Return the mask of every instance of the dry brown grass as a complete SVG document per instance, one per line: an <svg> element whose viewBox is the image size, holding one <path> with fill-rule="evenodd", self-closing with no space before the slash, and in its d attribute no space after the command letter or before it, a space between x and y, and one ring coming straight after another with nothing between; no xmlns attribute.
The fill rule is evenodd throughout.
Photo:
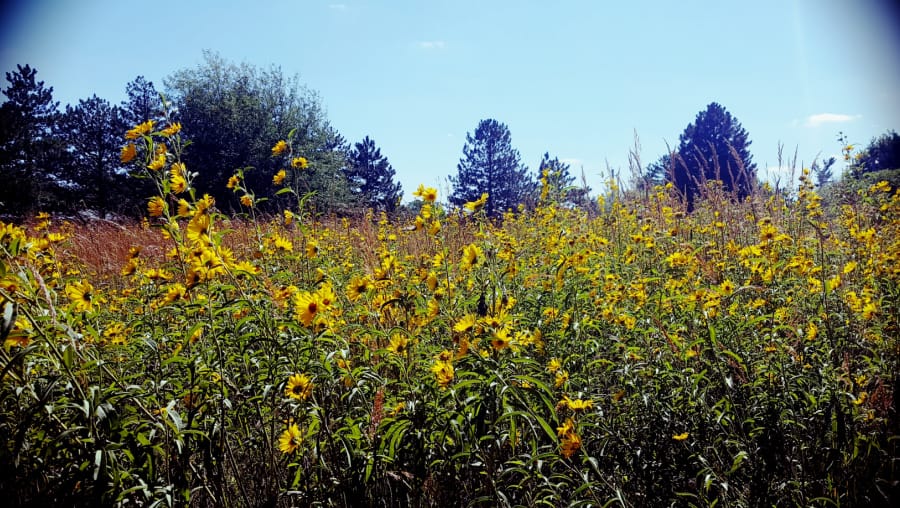
<svg viewBox="0 0 900 508"><path fill-rule="evenodd" d="M121 275L122 268L128 259L131 247L141 247L141 258L162 259L174 245L157 228L147 228L135 221L117 222L106 220L69 223L66 229L70 232L70 238L60 251L61 258L68 264L79 267L94 280L115 287L124 287L125 282ZM355 255L371 270L382 262L377 248L380 243L378 217L360 217L345 220L329 217L307 224L307 230L317 236L326 230L331 237L350 240ZM305 244L304 235L300 228L279 226L279 219L261 220L257 223L241 219L230 219L219 224L218 230L228 230L222 243L233 251L238 259L254 259L262 237L277 230L292 240L297 247L302 249ZM452 260L456 259L464 246L473 241L477 227L472 219L464 216L452 216L443 221L441 244ZM395 254L417 258L434 255L438 248L432 237L412 230L412 220L406 227L390 227L392 232L400 231L400 236L392 244L396 247Z"/></svg>
<svg viewBox="0 0 900 508"><path fill-rule="evenodd" d="M139 223L133 222L118 223L105 220L97 220L80 224L73 224L71 237L62 250L61 255L64 262L79 266L97 280L114 281L118 278L122 268L128 258L131 247L140 246L147 256L162 257L168 247L165 240L157 231L142 228Z"/></svg>

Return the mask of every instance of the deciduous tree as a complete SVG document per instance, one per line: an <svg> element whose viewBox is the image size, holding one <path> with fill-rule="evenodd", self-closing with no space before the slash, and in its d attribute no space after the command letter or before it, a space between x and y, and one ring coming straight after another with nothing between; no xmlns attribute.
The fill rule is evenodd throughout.
<svg viewBox="0 0 900 508"><path fill-rule="evenodd" d="M854 163L855 171L863 173L892 169L900 169L900 135L894 129L872 140L864 151L862 151L858 159Z"/></svg>
<svg viewBox="0 0 900 508"><path fill-rule="evenodd" d="M301 85L296 77L286 78L276 66L265 71L248 64L237 65L226 61L218 55L207 52L203 63L196 68L179 70L165 80L166 89L184 129L182 134L192 142L183 157L188 169L199 173L194 182L198 189L215 197L220 206L238 208L238 199L226 187L227 181L236 168L253 167L246 174L247 184L260 196L273 195L272 177L282 166L282 160L271 157L271 148L291 131L295 132L292 143L294 155L305 157L310 164L303 171L292 176L292 181L304 190L317 192L318 209L340 208L350 197L342 170L346 164L346 143L327 120L317 95Z"/></svg>

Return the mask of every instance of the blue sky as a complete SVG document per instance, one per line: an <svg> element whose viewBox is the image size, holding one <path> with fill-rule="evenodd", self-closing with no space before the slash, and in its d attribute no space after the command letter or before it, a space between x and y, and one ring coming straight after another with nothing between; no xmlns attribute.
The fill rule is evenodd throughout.
<svg viewBox="0 0 900 508"><path fill-rule="evenodd" d="M506 124L525 164L534 169L545 151L569 162L577 175L582 169L596 191L610 167L627 173L629 152L638 133L643 164L654 162L708 103L718 101L741 122L752 140L751 150L762 177L777 174L777 143L804 163L839 153L838 132L843 131L851 141L863 145L889 129L900 129L900 20L890 2L873 0L647 1L358 1L354 0L296 1L199 0L139 3L116 0L16 0L0 4L0 70L10 72L18 64L31 64L63 105L95 94L116 103L125 98L125 84L141 74L161 88L163 79L174 71L198 65L206 48L229 60L266 67L273 64L319 93L332 124L351 142L370 135L394 167L408 197L420 182L446 190L446 177L455 173L467 132L473 132L480 119L494 118Z"/></svg>

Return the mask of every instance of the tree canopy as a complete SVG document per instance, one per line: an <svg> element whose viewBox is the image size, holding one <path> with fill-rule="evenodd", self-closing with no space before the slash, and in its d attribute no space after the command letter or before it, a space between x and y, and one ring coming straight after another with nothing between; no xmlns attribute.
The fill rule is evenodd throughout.
<svg viewBox="0 0 900 508"><path fill-rule="evenodd" d="M467 202L478 200L483 192L489 195L485 208L488 216L496 217L508 209L514 209L520 204L534 197L537 185L526 166L522 165L519 152L512 147L510 132L506 125L493 119L480 120L474 134L467 133L462 157L457 166L457 175L450 177L453 189L449 199L452 204L459 206Z"/></svg>
<svg viewBox="0 0 900 508"><path fill-rule="evenodd" d="M292 145L295 154L306 158L310 164L302 172L292 175L291 181L303 192L316 191L317 197L312 201L322 208L335 208L349 201L349 192L342 171L346 163L346 142L328 122L317 95L301 85L297 77L287 78L277 66L264 71L246 63L238 65L228 62L214 53L206 52L204 62L195 68L177 71L164 81L178 120L183 124L183 135L192 142L183 157L190 171L200 172L194 183L199 191L210 193L222 207L238 208L238 199L226 187L227 180L237 168L253 167L245 175L247 185L261 196L273 196L276 189L271 184L272 177L279 169L279 160L271 158L271 148L293 130L294 136Z"/></svg>
<svg viewBox="0 0 900 508"><path fill-rule="evenodd" d="M854 172L865 173L893 169L900 169L900 134L893 130L891 130L878 137L871 140L868 146L860 153L859 157L853 164Z"/></svg>
<svg viewBox="0 0 900 508"><path fill-rule="evenodd" d="M548 198L556 202L572 206L585 206L590 188L583 186L575 186L576 177L570 173L570 164L562 162L556 157L550 158L549 152L545 152L539 165L539 176L545 183L547 190Z"/></svg>
<svg viewBox="0 0 900 508"><path fill-rule="evenodd" d="M810 168L810 172L816 178L816 186L821 188L831 181L833 177L833 173L832 168L836 161L836 157L830 157L822 161L815 160Z"/></svg>
<svg viewBox="0 0 900 508"><path fill-rule="evenodd" d="M366 136L364 140L355 144L348 154L348 165L345 171L351 191L359 204L364 207L391 212L395 210L402 195L401 184L394 182L395 172L388 160L376 146L373 140Z"/></svg>
<svg viewBox="0 0 900 508"><path fill-rule="evenodd" d="M756 168L748 149L751 142L739 121L717 103L713 102L704 110L698 113L694 122L689 124L679 138L680 142L672 166L672 170L666 177L682 192L690 205L699 196L701 188L710 180L720 180L726 192L734 193L738 199L742 199L751 193L756 181Z"/></svg>
<svg viewBox="0 0 900 508"><path fill-rule="evenodd" d="M16 72L6 72L6 79L9 84L3 91L7 99L0 107L0 181L5 182L0 187L0 213L21 214L32 211L44 203L55 200L47 194L54 194L57 179L55 175L62 149L56 136L59 121L58 102L54 102L52 96L53 88L36 79L37 70L27 65L18 65Z"/></svg>
<svg viewBox="0 0 900 508"><path fill-rule="evenodd" d="M61 133L66 145L69 157L60 174L77 197L75 205L79 208L120 211L129 206L129 198L142 199L134 196L134 192L127 192L127 173L120 163L119 156L123 133L129 126L122 109L95 95L88 99L82 99L76 106L67 105L61 120Z"/></svg>
<svg viewBox="0 0 900 508"><path fill-rule="evenodd" d="M160 121L162 118L162 107L160 94L156 89L152 81L148 81L144 76L138 76L126 85L126 92L128 99L121 103L124 119L129 126L137 125L148 120Z"/></svg>

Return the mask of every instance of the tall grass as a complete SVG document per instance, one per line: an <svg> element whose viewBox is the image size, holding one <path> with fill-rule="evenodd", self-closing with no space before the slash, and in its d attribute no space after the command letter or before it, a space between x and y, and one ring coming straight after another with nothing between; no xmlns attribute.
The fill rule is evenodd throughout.
<svg viewBox="0 0 900 508"><path fill-rule="evenodd" d="M877 184L829 216L808 180L792 195L762 191L736 204L713 183L690 214L671 188L655 187L641 197L610 188L591 215L544 199L534 210L506 214L502 221L444 209L425 192L421 214L406 221L371 215L352 220L318 219L306 213L302 195L288 217L260 218L239 171L234 191L250 197L243 220L224 217L190 186L192 168L181 168L179 133L147 127L134 135L139 160L160 190L145 224L75 226L40 217L30 228L0 224L0 290L4 347L0 353L0 427L7 438L0 450L0 487L9 506L73 505L234 506L659 506L841 506L886 505L897 500L900 279L900 192ZM294 161L289 140L276 155Z"/></svg>

